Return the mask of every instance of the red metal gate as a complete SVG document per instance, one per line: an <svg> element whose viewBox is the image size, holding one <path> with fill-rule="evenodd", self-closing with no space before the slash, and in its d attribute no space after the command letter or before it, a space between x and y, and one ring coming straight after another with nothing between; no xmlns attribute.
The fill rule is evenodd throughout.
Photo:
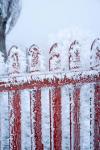
<svg viewBox="0 0 100 150"><path fill-rule="evenodd" d="M55 43L51 48L49 54L49 67L48 72L41 72L40 51L36 45L32 45L29 50L28 54L28 58L27 73L22 74L20 66L21 64L21 58L19 54L18 48L15 46L12 47L9 52L8 67L8 76L0 78L0 91L1 93L5 92L8 93L8 99L6 96L6 101L8 101L8 114L9 116L7 122L9 123L8 128L9 138L8 147L4 146L5 144L2 137L4 131L2 123L0 125L0 143L1 149L5 149L3 148L14 150L29 149L33 150L35 149L40 150L44 149L59 150L81 150L90 149L99 150L100 148L100 110L99 102L100 98L100 71L99 73L100 65L100 40L96 39L92 44L91 49L90 64L90 68L85 71L82 70L80 60L81 62L80 51L81 46L78 41L74 41L69 47L69 71L62 71L61 64L61 58L59 50L59 44ZM22 93L24 90L28 90L27 96L23 98L29 103L29 118L29 125L28 129L24 126L23 128L23 117ZM23 135L25 130L29 130L29 135L25 138L28 138L30 144L25 146L23 140L26 135ZM84 85L86 85L88 91L85 91L85 98L82 94ZM0 112L1 118L1 122L2 120L2 112ZM90 96L86 94L90 92ZM89 138L85 140L85 136ZM88 130L83 130L88 127ZM87 146L85 142L88 142ZM46 92L43 91L47 90Z"/></svg>

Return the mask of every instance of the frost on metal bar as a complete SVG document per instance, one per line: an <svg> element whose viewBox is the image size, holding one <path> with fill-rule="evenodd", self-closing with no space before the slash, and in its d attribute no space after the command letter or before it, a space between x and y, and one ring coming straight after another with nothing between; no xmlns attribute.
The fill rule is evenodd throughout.
<svg viewBox="0 0 100 150"><path fill-rule="evenodd" d="M62 124L62 150L64 149L68 149L69 150L70 148L70 118L69 120L70 116L70 103L69 92L69 88L67 84L65 87L64 85L61 89L61 104L62 112L61 110Z"/></svg>
<svg viewBox="0 0 100 150"><path fill-rule="evenodd" d="M80 52L81 46L79 42L75 40L76 41L72 42L71 46L70 44L69 53L69 70L75 70L75 71L79 70L81 64L80 61Z"/></svg>
<svg viewBox="0 0 100 150"><path fill-rule="evenodd" d="M94 150L99 150L100 148L100 83L96 82L94 88L95 88L94 97ZM95 68L99 70L100 68L100 39L98 38L94 40L91 46L91 55L90 62L90 66L93 70Z"/></svg>
<svg viewBox="0 0 100 150"><path fill-rule="evenodd" d="M94 119L94 150L99 150L100 148L100 84L97 83L95 86L95 92L94 97L95 95L94 101L95 99L94 105L94 110L95 108L94 112L95 110Z"/></svg>
<svg viewBox="0 0 100 150"><path fill-rule="evenodd" d="M3 95L6 90L8 96L6 106L9 110L9 129L3 128L3 124L7 123L6 119L4 122L5 117L1 119L0 127L1 149L17 149L30 149L34 150L47 149L64 150L62 149L79 150L93 150L100 150L100 132L99 128L100 124L100 116L99 118L100 110L99 102L100 100L100 39L95 39L92 44L89 59L88 67L82 67L81 62L82 59L80 54L82 45L77 41L73 41L71 45L68 45L69 49L63 49L69 51L67 52L69 59L66 60L67 64L65 68L62 67L61 46L57 43L53 44L49 52L49 58L47 66L46 71L41 70L41 58L40 49L36 45L32 45L28 51L27 56L27 61L24 62L25 66L24 65L21 57L23 53L14 45L10 50L8 54L8 60L7 64L8 68L8 74L4 75L5 70L0 77L0 91ZM8 131L10 139L6 142L7 147L4 146L4 139L8 139L8 134L5 132ZM0 111L0 115L3 116L4 111L2 106L0 103L2 109ZM5 65L1 63L0 68ZM23 66L25 70L23 73ZM4 101L2 98L2 105Z"/></svg>
<svg viewBox="0 0 100 150"><path fill-rule="evenodd" d="M10 133L9 131L10 135L10 146L9 146L11 150L15 150L16 148L16 150L21 149L21 106L20 91L18 90L14 90L8 93L9 113L9 125ZM8 64L8 73L10 77L10 74L20 73L20 62L19 49L15 46L14 46L10 49L9 53Z"/></svg>
<svg viewBox="0 0 100 150"><path fill-rule="evenodd" d="M10 149L13 150L17 149L21 149L21 113L20 109L21 111L20 95L19 91L15 90L17 91L14 91L10 93L9 94L9 104L10 112L10 116L9 120L10 119L9 123L10 127Z"/></svg>
<svg viewBox="0 0 100 150"><path fill-rule="evenodd" d="M42 138L41 123L41 88L34 88L34 86L32 90L30 90L30 111L31 127L31 148L34 149L40 150L40 149L42 150L43 149ZM35 73L39 71L40 71L40 52L39 48L35 45L33 45L29 48L28 55L28 72L35 72Z"/></svg>
<svg viewBox="0 0 100 150"><path fill-rule="evenodd" d="M100 80L100 72L97 70L89 70L85 71L81 71L73 72L75 71L67 72L59 72L61 71L52 72L38 73L40 72L34 73L29 73L23 74L17 75L19 74L11 75L9 79L8 76L0 76L0 91L4 91L18 89L27 89L35 87L52 87L56 85L54 84L61 86L68 84L74 84L81 83L79 84L94 82L99 82Z"/></svg>
<svg viewBox="0 0 100 150"><path fill-rule="evenodd" d="M72 149L76 150L80 150L80 86L75 84L75 85L73 89L72 96L70 93L70 149L72 150ZM69 70L72 71L72 70L76 71L81 69L80 66L81 66L80 57L80 53L81 47L79 42L75 40L70 46L69 51Z"/></svg>
<svg viewBox="0 0 100 150"><path fill-rule="evenodd" d="M61 89L56 83L54 88L51 88L50 93L50 118L51 116L50 121L51 119L50 124L51 124L50 127L51 128L50 133L51 137L50 138L50 148L52 149L59 150L57 149L62 149L62 132L61 127L62 129L61 124ZM61 66L61 61L59 49L59 45L60 44L56 43L50 48L49 55L50 55L49 62L49 71L59 71Z"/></svg>

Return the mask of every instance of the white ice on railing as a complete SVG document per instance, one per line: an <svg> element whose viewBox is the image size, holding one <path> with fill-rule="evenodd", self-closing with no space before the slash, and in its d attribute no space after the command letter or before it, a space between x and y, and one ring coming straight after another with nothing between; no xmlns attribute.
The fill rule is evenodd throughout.
<svg viewBox="0 0 100 150"><path fill-rule="evenodd" d="M79 79L81 75L83 78L89 75L92 76L96 75L100 75L99 69L87 71L90 67L90 57L91 53L94 57L92 60L92 65L96 64L100 64L100 62L98 58L96 61L96 49L99 49L100 45L99 45L98 41L96 46L94 46L93 51L90 50L93 39L88 36L84 37L82 32L81 35L79 32L73 33L72 31L69 35L69 31L64 31L57 36L60 37L54 41L58 41L58 48L56 47L51 54L52 55L60 54L59 60L57 57L53 57L51 64L53 70L49 72L49 68L45 68L45 64L44 59L46 56L43 55L41 50L40 49L39 60L39 64L37 64L34 68L34 61L36 57L35 58L35 54L33 59L32 61L31 56L27 56L29 60L29 64L28 64L30 68L26 74L26 69L27 63L25 54L21 51L21 49L16 47L12 47L10 54L9 54L7 63L5 64L4 64L3 60L2 53L0 53L0 75L6 73L6 64L9 66L8 67L8 74L12 73L11 74L9 79L8 80L8 76L1 76L0 79L1 82L4 81L8 84L4 86L10 86L10 82L9 84L8 81L12 82L13 84L22 84L26 82L30 83L32 80L41 81L45 79L47 79L50 81L55 78L64 79L65 76L69 78L70 79ZM90 149L90 142L91 140L89 135L90 129L90 119L89 121L90 113L90 103L88 98L85 97L91 96L86 93L90 89L86 86L87 87L83 87L84 93L82 90L81 95L81 103L80 107L81 111L80 116L81 116L80 120L81 124L81 149ZM30 129L30 124L29 117L30 110L29 95L29 91L22 91L21 94L22 102L21 100L22 112L22 127L21 125L22 131L22 149L29 149L31 141L30 140L31 136ZM69 134L69 104L70 106L69 99L69 93L68 88L64 86L62 89L62 133L63 142L62 148L65 149L70 147L69 144L70 139ZM45 133L44 127L49 130L47 124L50 124L49 120L49 100L48 98L43 101L44 97L48 93L48 89L45 88L45 91L43 88L42 93L42 129L43 133L42 136L42 140L45 146L45 148L49 148L49 131ZM69 71L68 54L68 52L70 45L74 40L76 40L81 44L80 53L80 66L79 72ZM5 126L2 131L2 137L0 137L4 140L6 139L5 134L6 136L5 131ZM3 110L4 105L3 102L0 104L0 108L2 108L2 113L6 112L8 110ZM3 127L3 122L7 124L6 120L2 120L1 127ZM15 83L13 77L16 76L17 83L16 82ZM49 63L49 59L45 58L46 63ZM3 114L3 118L7 119L6 118L5 114ZM5 145L3 140L2 145ZM56 70L55 72L55 68L59 68ZM47 107L48 111L46 111L45 107L46 109ZM86 110L84 114L83 113L84 110ZM41 72L36 72L38 70ZM35 73L30 73L32 71ZM66 130L66 126L68 127ZM97 68L96 66L95 69ZM43 71L45 70L46 72ZM66 120L65 118L66 115ZM32 63L33 60L33 64Z"/></svg>
<svg viewBox="0 0 100 150"><path fill-rule="evenodd" d="M49 59L52 55L53 57L51 63L54 73L55 71L55 67L52 66L56 66L56 68L60 68L61 71L69 71L69 49L71 44L75 41L76 41L80 44L75 47L75 51L78 48L80 55L80 63L79 60L76 64L75 60L76 62L74 55L73 61L71 61L71 67L72 69L74 65L76 65L80 66L80 69L77 70L87 70L91 67L94 67L94 69L98 69L100 65L98 65L100 60L99 52L100 46L100 41L98 40L95 42L93 47L91 51L91 46L95 38L88 33L79 31L78 29L75 29L75 31L72 31L72 29L68 29L63 31L62 31L57 34L55 39L52 41L51 39L51 43L53 43L56 41L58 46L53 48L52 52L49 54L49 58L47 57L45 52L45 55L41 49L40 49L35 45L34 44L34 48L36 47L39 51L38 58L39 56L38 60L35 59L37 58L36 53L35 53L31 51L31 54L27 55L26 55L24 50L22 50L16 46L13 46L8 53L8 60L6 64L3 61L2 53L0 53L0 67L1 71L0 74L7 74L6 68L8 68L8 74L13 73L12 71L15 67L14 74L17 73L18 68L19 66L20 73L26 73L27 71L27 67L31 69L28 69L28 72L31 72L39 70L42 72L47 71L49 70L47 66L49 65ZM18 55L19 63L17 63L17 58L16 54ZM35 62L34 61L38 61L38 63L34 65ZM52 45L53 44L50 44L50 48ZM97 50L98 52L98 57L97 54ZM59 54L59 57L56 56ZM92 65L90 64L91 62L92 64ZM91 58L92 55L92 60ZM13 59L12 57L13 55ZM28 63L27 61L28 59ZM34 70L33 68L34 66Z"/></svg>
<svg viewBox="0 0 100 150"><path fill-rule="evenodd" d="M44 56L42 54L42 50L40 49L39 48L37 45L33 44L29 49L27 53L27 61L28 59L27 63L28 67L27 65L28 69L28 72L32 72L43 71L45 70L45 67L44 63L45 65L44 60L45 59Z"/></svg>
<svg viewBox="0 0 100 150"><path fill-rule="evenodd" d="M93 136L94 135L89 133L92 132L93 134L93 125L91 128L90 120L92 119L92 126L93 124L93 117L94 119L93 114L94 114L93 112L94 98L93 94L94 96L94 91L93 84L91 88L90 86L91 86L90 84L86 84L81 87L80 103L80 144L81 150L93 150ZM90 90L92 90L92 93L90 93ZM90 116L92 116L92 117L91 119ZM91 102L90 100L91 97ZM92 115L91 114L92 112Z"/></svg>
<svg viewBox="0 0 100 150"><path fill-rule="evenodd" d="M90 53L91 45L94 39L95 39L95 35L94 35L89 31L85 31L80 29L76 27L72 28L70 28L64 29L60 31L57 33L49 35L49 46L53 44L55 41L59 43L60 48L61 60L61 64L62 70L68 70L69 66L68 59L68 51L71 44L71 43L75 41L75 40L79 42L81 46L80 51L80 56L81 60L80 58L81 68L83 70L87 68L88 70L90 66Z"/></svg>
<svg viewBox="0 0 100 150"><path fill-rule="evenodd" d="M25 63L23 58L24 56L22 51L16 46L12 46L10 50L9 49L8 58L7 64L9 65L7 65L8 69L8 74L12 74L24 72L24 71L26 68Z"/></svg>
<svg viewBox="0 0 100 150"><path fill-rule="evenodd" d="M54 72L58 70L60 71L61 69L61 54L60 56L61 52L60 54L61 51L59 45L59 43L54 43L51 47L49 51L49 56L50 54L49 59L49 71L53 71Z"/></svg>
<svg viewBox="0 0 100 150"><path fill-rule="evenodd" d="M92 69L96 69L99 70L100 68L100 39L98 38L94 40L91 46L90 59L90 66Z"/></svg>

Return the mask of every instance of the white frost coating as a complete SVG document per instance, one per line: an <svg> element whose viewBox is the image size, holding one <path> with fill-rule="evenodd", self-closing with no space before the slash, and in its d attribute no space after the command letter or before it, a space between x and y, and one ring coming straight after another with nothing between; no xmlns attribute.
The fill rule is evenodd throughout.
<svg viewBox="0 0 100 150"><path fill-rule="evenodd" d="M22 145L22 150L28 149L26 150L31 150L31 130L30 126L31 128L30 123L30 102L29 91L28 90L25 90L21 91L21 131Z"/></svg>
<svg viewBox="0 0 100 150"><path fill-rule="evenodd" d="M14 46L10 49L9 53L8 60L7 64L8 62L8 74L12 74L13 73L14 74L19 72L21 72L19 73L24 72L25 68L26 68L25 63L23 60L23 55L24 57L23 53L18 47Z"/></svg>
<svg viewBox="0 0 100 150"><path fill-rule="evenodd" d="M99 68L95 67L96 70L87 71L90 67L90 48L93 41L93 36L84 33L78 30L70 31L69 29L60 32L57 36L53 42L58 41L58 48L54 48L51 55L54 55L60 53L60 57L58 59L55 55L51 62L52 70L51 72L47 72L45 67L45 63L47 63L47 59L46 62L42 53L39 56L39 63L34 67L34 71L38 70L41 72L26 73L26 60L25 56L19 48L13 47L7 63L8 65L8 73L13 73L10 79L6 76L2 76L2 74L6 73L6 66L3 59L1 51L0 54L0 70L1 68L0 75L0 82L5 81L5 82L9 81L16 85L20 83L22 84L26 82L31 83L32 80L41 81L44 79L48 79L50 81L55 78L64 79L65 76L71 79L78 79L81 77L86 77L89 75L100 75ZM89 85L83 85L81 90L80 109L80 132L81 138L80 137L81 146L81 150L93 150L93 136L94 121L93 123L94 118L93 113L94 115L94 100L93 87ZM31 150L31 137L34 145L33 149L36 150L34 139L34 128L31 129L33 134L31 136L30 121L30 109L33 110L34 106L35 99L33 98L32 104L30 108L30 99L29 94L30 92L34 93L36 89L33 86L34 90L24 91L21 92L21 108L22 108L21 112L22 118L21 122L22 124L21 128L22 134L22 150L26 149ZM62 89L62 149L70 150L70 110L73 111L73 85L67 88L65 85ZM48 89L42 89L42 97L41 101L42 107L42 140L45 149L49 149L50 145L50 116L49 112L50 108L49 103L49 94ZM76 39L81 45L80 53L81 57L81 67L82 67L80 72L69 72L68 67L69 67L68 60L68 52L70 44ZM0 119L2 131L1 132L1 140L2 138L1 146L1 150L5 149L9 149L5 146L8 146L8 134L6 138L6 134L8 129L8 115L7 108L8 102L4 98L1 93L1 97L0 106ZM51 116L52 116L51 120L52 124L51 123L52 133L52 148L54 147L53 138L54 134L53 123L53 103L51 99L52 108L51 109ZM95 58L96 55L95 50L91 53L94 56L92 65L94 66L98 63ZM74 140L73 129L73 113L71 118L72 126L72 149L73 147ZM92 111L92 125L90 125L90 108ZM32 126L34 127L34 113L32 113ZM13 79L14 76L16 76L17 84ZM19 54L18 55L18 62L15 54L15 53ZM13 123L13 116L9 123ZM50 88L52 97L53 88ZM10 86L10 83L8 83L4 86ZM90 138L90 129L92 133L92 135ZM14 60L11 59L14 54ZM92 93L89 92L92 87ZM30 63L31 65L31 58L29 58ZM30 71L33 71L32 68L30 68ZM90 96L91 98L91 105L90 102ZM71 108L69 107L71 103ZM67 95L70 94L70 97ZM15 69L14 67L15 64ZM70 100L71 97L71 102ZM10 108L11 110L11 105Z"/></svg>
<svg viewBox="0 0 100 150"><path fill-rule="evenodd" d="M88 85L90 85L89 89L90 87L89 92L90 90L90 116L91 114L90 121L91 121L90 125L90 129L91 133L90 140L91 144L90 142L90 149L92 150L94 147L94 117L95 113L94 115L95 110L94 112L95 107L94 109L94 104L95 96L94 98L95 94L95 91L94 84L92 83Z"/></svg>
<svg viewBox="0 0 100 150"><path fill-rule="evenodd" d="M10 144L9 142L10 146L9 144L10 148L13 149L13 143L12 145L13 141L13 135L14 137L12 130L14 128L14 124L15 116L13 106L13 99L14 101L13 97L15 93L14 91L10 92L9 91L8 96L9 110L9 133L10 137L9 135L10 140Z"/></svg>
<svg viewBox="0 0 100 150"><path fill-rule="evenodd" d="M90 67L92 67L94 69L100 70L100 39L96 39L93 43L91 50L90 57Z"/></svg>
<svg viewBox="0 0 100 150"><path fill-rule="evenodd" d="M29 62L28 66L29 70L29 72L35 72L40 70L40 61L39 59L38 63L35 64L33 61L31 56L28 56L28 61L29 59L28 63Z"/></svg>
<svg viewBox="0 0 100 150"><path fill-rule="evenodd" d="M66 150L64 149L69 150L70 150L70 104L69 93L68 88L69 87L66 86L62 87L62 95L61 99L62 105L62 150Z"/></svg>
<svg viewBox="0 0 100 150"><path fill-rule="evenodd" d="M93 116L93 102L94 104L93 99L94 101L93 96L93 85L92 88L90 84L85 84L87 85L83 85L81 88L80 104L80 142L81 150L92 150L93 148L93 123L94 125L93 121L94 117ZM92 127L90 124L90 119L92 120ZM92 114L92 118L90 118L90 114L91 112ZM92 132L92 136L90 138L90 132ZM90 90L92 89L92 91L90 94ZM89 111L92 110L92 112ZM91 97L91 102L90 100Z"/></svg>
<svg viewBox="0 0 100 150"><path fill-rule="evenodd" d="M49 61L50 65L49 63L50 67L49 69L53 71L54 72L58 70L61 70L61 56L60 55L61 51L59 45L60 47L59 43L55 43L52 47L52 48L49 55L51 55L49 57Z"/></svg>
<svg viewBox="0 0 100 150"><path fill-rule="evenodd" d="M54 73L56 70L59 70L61 65L60 63L60 59L55 56L54 56L50 63L52 67L51 67Z"/></svg>
<svg viewBox="0 0 100 150"><path fill-rule="evenodd" d="M45 65L46 62L43 54L42 53L43 51L42 50L38 48L38 45L37 47L34 43L28 51L27 54L28 59L27 57L27 61L28 67L27 65L28 69L28 72L34 72L41 71L45 71L46 68L45 67L46 63Z"/></svg>
<svg viewBox="0 0 100 150"><path fill-rule="evenodd" d="M41 110L42 114L42 142L44 146L44 149L46 150L50 149L50 108L49 93L49 89L44 88L42 89L41 98L41 102L42 112Z"/></svg>
<svg viewBox="0 0 100 150"><path fill-rule="evenodd" d="M69 98L70 102L70 108L71 114L69 111L70 115L71 129L71 134L70 132L71 138L71 144L72 150L74 150L74 116L73 112L74 104L74 97L73 96L74 88L72 84L70 85L68 85Z"/></svg>
<svg viewBox="0 0 100 150"><path fill-rule="evenodd" d="M8 149L9 149L9 122L8 117L9 119L8 108L8 99L7 101L8 97L8 93L7 93L3 92L5 93L0 93L0 134L1 142L0 140L1 144L1 150Z"/></svg>
<svg viewBox="0 0 100 150"><path fill-rule="evenodd" d="M31 132L32 146L33 146L32 149L35 150L36 149L35 140L35 112L33 110L35 109L35 105L36 101L35 103L36 100L34 96L37 88L34 88L34 90L31 90L29 91L31 95L31 103L30 107L31 115Z"/></svg>
<svg viewBox="0 0 100 150"><path fill-rule="evenodd" d="M77 41L81 44L80 52L81 60L81 69L83 70L87 68L88 70L90 66L90 51L91 45L93 41L95 38L93 34L91 32L82 30L82 29L75 27L73 28L69 28L59 31L58 33L52 34L49 36L49 46L53 44L55 41L59 43L60 48L61 52L61 65L63 70L68 70L69 66L69 64L68 60L69 54L68 55L69 48L71 43L76 40Z"/></svg>

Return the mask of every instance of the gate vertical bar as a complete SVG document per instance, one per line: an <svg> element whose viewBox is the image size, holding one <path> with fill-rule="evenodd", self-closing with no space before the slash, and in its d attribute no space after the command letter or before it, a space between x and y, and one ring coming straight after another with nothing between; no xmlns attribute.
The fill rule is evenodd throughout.
<svg viewBox="0 0 100 150"><path fill-rule="evenodd" d="M55 87L53 87L50 91L50 108L51 106L50 111L50 125L51 123L50 127L51 125L50 129L51 127L50 133L51 131L50 136L51 134L50 141L51 145L50 149L54 149L56 150L60 149L61 150L62 148L62 132L61 125L62 127L61 122L61 87L58 87L56 84ZM61 63L60 56L58 49L58 45L56 42L51 48L49 52L50 57L49 60L49 71L59 71L61 67Z"/></svg>
<svg viewBox="0 0 100 150"><path fill-rule="evenodd" d="M100 83L99 83L95 85L95 95L94 93L95 98L94 107L95 111L94 118L94 150L99 150L100 148Z"/></svg>
<svg viewBox="0 0 100 150"><path fill-rule="evenodd" d="M73 115L74 127L74 150L79 150L80 148L80 123L79 119L80 113L80 88L75 87L73 95L74 101Z"/></svg>
<svg viewBox="0 0 100 150"><path fill-rule="evenodd" d="M12 91L8 93L9 109L9 117L10 115L9 119L11 120L9 120L10 136L10 142L9 146L10 150L21 150L21 105L20 92L19 90L15 90L13 91ZM15 79L14 75L19 73L20 71L20 67L19 63L20 65L19 57L20 59L19 54L19 49L15 46L14 46L10 49L8 57L8 63L9 69L8 67L9 78L13 80L11 81L14 82L16 81L16 77Z"/></svg>
<svg viewBox="0 0 100 150"><path fill-rule="evenodd" d="M55 150L62 149L61 147L62 145L61 146L62 141L62 137L61 122L61 91L60 87L55 87L57 88L53 89L53 94L52 92L53 96L52 94L53 108L53 115L54 123L53 121L54 133L54 148Z"/></svg>
<svg viewBox="0 0 100 150"><path fill-rule="evenodd" d="M80 118L79 120L80 116L80 87L79 85L75 85L73 90L72 95L70 92L70 150L80 150ZM80 46L79 42L75 40L70 46L69 51L69 70L72 71L79 71L81 63L80 65Z"/></svg>
<svg viewBox="0 0 100 150"><path fill-rule="evenodd" d="M10 149L13 150L21 150L21 111L20 113L21 108L20 105L21 107L20 100L20 95L19 91L15 90L17 91L14 91L10 93L9 92L9 97L10 113Z"/></svg>
<svg viewBox="0 0 100 150"><path fill-rule="evenodd" d="M33 92L32 90L30 93L30 101L31 99L30 103L31 111L30 110L31 117L30 115L31 119L31 135L32 133L31 141L31 145L32 143L31 148L32 150L35 149L40 150L40 149L42 150L43 149L42 140L41 125L41 89L36 89L35 91L35 88Z"/></svg>
<svg viewBox="0 0 100 150"><path fill-rule="evenodd" d="M43 149L42 138L41 123L41 88L35 88L31 90L30 91L30 110L31 126L31 148L32 150L35 149L40 150L40 149L42 150ZM32 45L29 50L28 55L28 66L29 64L28 72L36 72L40 71L40 53L39 49L36 45Z"/></svg>
<svg viewBox="0 0 100 150"><path fill-rule="evenodd" d="M100 148L100 83L96 82L94 86L95 91L94 92L94 150L99 150ZM99 71L100 69L100 39L98 38L94 40L91 46L91 55L90 59L91 59L90 65L91 69L95 69Z"/></svg>

